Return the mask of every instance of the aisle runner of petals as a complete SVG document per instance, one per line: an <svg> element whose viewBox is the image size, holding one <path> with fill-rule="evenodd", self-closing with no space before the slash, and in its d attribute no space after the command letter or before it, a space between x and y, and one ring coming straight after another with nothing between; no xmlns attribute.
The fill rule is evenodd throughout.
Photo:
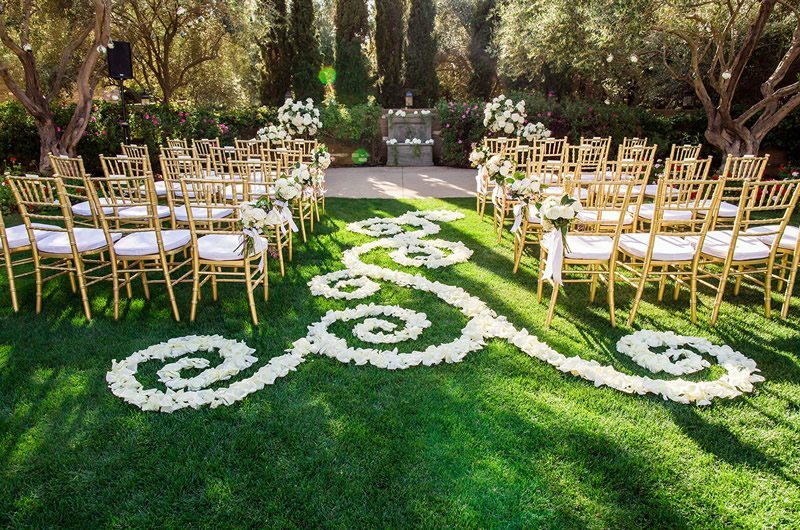
<svg viewBox="0 0 800 530"><path fill-rule="evenodd" d="M696 352L713 356L726 372L716 380L698 382L656 379L623 373L610 366L576 356L568 357L557 352L524 329L518 329L476 297L459 287L443 284L425 277L362 262L362 256L377 249L387 249L395 262L403 265L435 269L467 261L473 252L462 243L426 238L440 232L439 222L450 222L463 218L462 214L445 210L408 212L396 218L373 218L350 224L348 230L380 239L346 250L342 256L346 269L313 278L309 283L312 295L356 301L376 294L382 281L431 293L462 312L468 320L460 336L451 342L429 346L425 350L399 354L397 349L362 348L348 345L347 340L333 334L330 329L334 323L361 320L353 326L353 335L367 344L393 344L416 339L431 325L425 314L393 305L361 304L353 308L328 311L318 322L311 325L307 336L296 341L286 354L273 358L251 376L224 387L208 388L218 382L224 381L255 364L254 350L243 343L216 336L192 336L173 339L138 352L119 362L114 361L106 380L115 395L144 410L170 412L188 407L230 405L293 371L311 353L328 356L345 363L368 364L387 369L405 369L413 366L460 362L468 353L482 349L489 339L504 339L531 356L551 364L561 371L628 393L661 395L664 399L707 406L715 398L732 398L753 390L753 383L764 381L754 361L729 347L713 345L706 339L645 330L623 337L617 344L617 350L650 371L681 375L699 372L711 364ZM167 361L180 358L163 366L156 374L167 390L145 389L136 377L139 364L152 360ZM208 359L183 356L202 351L217 351L224 361L212 368ZM184 369L204 370L192 378L180 377Z"/></svg>

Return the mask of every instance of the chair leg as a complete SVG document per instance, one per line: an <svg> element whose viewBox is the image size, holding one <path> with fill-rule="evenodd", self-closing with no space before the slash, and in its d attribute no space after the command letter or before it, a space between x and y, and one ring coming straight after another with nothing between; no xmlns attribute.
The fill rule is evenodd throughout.
<svg viewBox="0 0 800 530"><path fill-rule="evenodd" d="M545 324L545 328L549 328L554 316L554 312L558 296L559 285L554 282L552 284L553 291L552 292L548 310L548 313Z"/></svg>
<svg viewBox="0 0 800 530"><path fill-rule="evenodd" d="M212 299L214 302L218 302L217 274L218 268L215 266L209 266L212 274L211 278L212 286Z"/></svg>
<svg viewBox="0 0 800 530"><path fill-rule="evenodd" d="M643 267L637 290L629 316L626 324L630 327L633 323L640 303L649 273L650 265L646 262Z"/></svg>
<svg viewBox="0 0 800 530"><path fill-rule="evenodd" d="M729 275L729 271L730 267L726 266L723 271L718 288L717 294L715 298L714 306L713 306L711 319L709 323L712 327L715 325L718 317L719 311L723 298L726 285Z"/></svg>
<svg viewBox="0 0 800 530"><path fill-rule="evenodd" d="M129 300L133 297L131 281L131 277L129 273L125 272L125 281L126 293ZM129 268L129 262L123 260L123 266L127 271Z"/></svg>
<svg viewBox="0 0 800 530"><path fill-rule="evenodd" d="M542 277L544 269L544 260L545 258L544 253L540 248L539 259L539 269L537 277L537 303L541 303L543 296L543 287L544 281Z"/></svg>
<svg viewBox="0 0 800 530"><path fill-rule="evenodd" d="M278 255L280 270L281 277L285 277L285 268L283 256L283 249L284 245L280 227L276 225L275 230L276 240L278 251Z"/></svg>
<svg viewBox="0 0 800 530"><path fill-rule="evenodd" d="M787 319L794 285L796 279L797 271L800 260L800 253L797 253L793 259L788 279L787 280L786 288L784 296L784 301L781 312L782 318Z"/></svg>
<svg viewBox="0 0 800 530"><path fill-rule="evenodd" d="M744 267L740 265L737 270L739 274L736 277L735 285L733 295L738 296L739 295L743 277L742 275ZM771 276L765 279L771 283Z"/></svg>
<svg viewBox="0 0 800 530"><path fill-rule="evenodd" d="M36 294L36 314L40 314L42 306L42 296L43 284L41 268L38 261L35 264L35 272ZM70 274L71 280L73 276Z"/></svg>
<svg viewBox="0 0 800 530"><path fill-rule="evenodd" d="M681 284L679 280L683 277L681 276L682 270L682 266L677 266L676 273L674 281L673 296L673 301L678 301L680 293L680 288Z"/></svg>
<svg viewBox="0 0 800 530"><path fill-rule="evenodd" d="M119 320L119 307L120 303L119 296L119 279L117 269L117 263L114 261L111 262L112 274L112 286L113 294L114 316L114 320Z"/></svg>
<svg viewBox="0 0 800 530"><path fill-rule="evenodd" d="M150 299L149 282L148 284L146 268L143 260L140 260L139 262L141 273L142 285L145 299L148 300Z"/></svg>
<svg viewBox="0 0 800 530"><path fill-rule="evenodd" d="M172 309L176 322L180 322L180 315L174 293L173 284L170 273L169 263L165 255L162 253L160 258L164 279ZM144 278L145 273L141 272Z"/></svg>
<svg viewBox="0 0 800 530"><path fill-rule="evenodd" d="M597 269L596 265L590 265L590 273L591 277L590 292L589 303L593 304L595 302L596 296L598 278Z"/></svg>
<svg viewBox="0 0 800 530"><path fill-rule="evenodd" d="M12 306L14 312L19 312L19 306L17 296L13 266L10 254L6 250L4 258L4 261L6 268Z"/></svg>
<svg viewBox="0 0 800 530"><path fill-rule="evenodd" d="M263 272L263 276L262 280L263 286L263 291L264 301L267 302L269 297L269 286L268 269L266 265L268 258L265 251L264 255L265 265Z"/></svg>
<svg viewBox="0 0 800 530"><path fill-rule="evenodd" d="M522 255L524 248L524 244L527 230L524 226L520 227L519 231L514 237L514 260L513 273L516 273L518 271L521 260Z"/></svg>
<svg viewBox="0 0 800 530"><path fill-rule="evenodd" d="M83 307L87 320L92 321L91 311L88 298L88 291L85 280L82 262L80 258L75 259L75 265L77 280L78 284Z"/></svg>
<svg viewBox="0 0 800 530"><path fill-rule="evenodd" d="M250 309L251 315L254 325L258 326L258 318L256 312L254 296L253 291L253 287L249 262L246 259L244 263L245 277L245 281L248 301Z"/></svg>
<svg viewBox="0 0 800 530"><path fill-rule="evenodd" d="M772 299L772 275L774 263L771 259L767 268L764 280L765 311L765 319L771 319Z"/></svg>
<svg viewBox="0 0 800 530"><path fill-rule="evenodd" d="M200 287L199 280L200 276L199 271L199 264L193 264L194 271L193 272L193 285L191 306L190 313L190 322L194 322L196 315L196 311L200 293Z"/></svg>
<svg viewBox="0 0 800 530"><path fill-rule="evenodd" d="M608 285L608 295L607 293L608 300L610 319L611 327L616 328L615 308L615 280L616 272L612 262L609 268Z"/></svg>

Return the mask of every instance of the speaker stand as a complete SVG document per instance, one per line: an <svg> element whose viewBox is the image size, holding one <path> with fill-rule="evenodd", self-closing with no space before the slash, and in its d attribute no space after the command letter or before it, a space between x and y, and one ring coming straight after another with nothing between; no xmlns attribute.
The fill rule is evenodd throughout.
<svg viewBox="0 0 800 530"><path fill-rule="evenodd" d="M127 108L125 97L124 86L124 80L121 78L118 79L119 87L120 97L122 109L122 120L120 121L120 125L122 129L123 137L123 144L130 144L130 132Z"/></svg>

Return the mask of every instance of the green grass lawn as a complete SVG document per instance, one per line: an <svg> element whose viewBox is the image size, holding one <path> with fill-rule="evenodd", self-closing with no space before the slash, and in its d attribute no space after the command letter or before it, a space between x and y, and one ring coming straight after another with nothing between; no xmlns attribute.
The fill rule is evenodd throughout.
<svg viewBox="0 0 800 530"><path fill-rule="evenodd" d="M560 372L497 339L459 364L392 371L344 364L325 357L311 357L293 373L232 406L164 414L140 411L109 393L104 377L112 362L157 342L188 334L218 334L248 342L261 360L242 375L247 376L284 350L328 310L370 302L395 304L425 312L433 324L416 342L400 345L404 352L457 338L466 318L433 295L388 284L369 300L348 302L312 297L305 283L315 275L341 269L341 251L371 239L345 230L346 223L374 216L392 216L416 208L458 208L467 219L445 224L439 238L462 241L475 252L469 262L438 270L403 269L467 289L518 327L525 327L564 354L591 358L643 376L648 373L615 351L615 342L632 329L609 327L605 298L587 305L588 285L568 285L551 330L542 329L547 307L534 301L536 272L532 258L513 276L510 236L497 245L489 221L480 222L470 201L332 200L312 242L297 245L296 257L285 278L272 273L269 303L259 303L260 327L251 326L243 286L223 286L219 304L204 296L196 324L173 322L164 290L157 287L147 303L137 285L133 300L123 300L121 320L113 321L110 287L98 286L90 292L96 318L88 324L67 282L48 285L43 315L34 315L32 282L22 283L22 312L12 313L4 278L0 288L0 525L14 527L196 527L385 527L502 526L531 528L672 527L800 527L800 301L793 305L789 320L765 320L759 291L744 289L739 297L726 299L717 328L708 328L710 295L703 294L698 327L688 320L688 296L656 305L654 288L648 291L635 326L701 336L730 345L756 360L766 379L753 394L701 408L620 393ZM624 324L634 291L619 287L619 321ZM156 385L156 363L147 363L138 376L145 386ZM190 285L178 287L179 306L188 321ZM384 254L372 253L368 259L397 268ZM702 379L716 376L714 367L692 377ZM346 327L333 329L352 339Z"/></svg>

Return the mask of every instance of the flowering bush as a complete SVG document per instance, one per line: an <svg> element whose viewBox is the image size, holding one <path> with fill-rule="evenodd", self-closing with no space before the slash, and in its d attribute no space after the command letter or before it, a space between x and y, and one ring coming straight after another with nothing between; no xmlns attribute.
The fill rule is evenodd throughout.
<svg viewBox="0 0 800 530"><path fill-rule="evenodd" d="M778 166L777 171L777 177L782 180L787 179L795 179L800 178L800 166L794 166L790 163Z"/></svg>
<svg viewBox="0 0 800 530"><path fill-rule="evenodd" d="M484 107L484 115L483 124L490 132L507 135L513 135L522 128L525 121L526 113L524 100L520 100L516 104L510 99L501 94L488 103Z"/></svg>
<svg viewBox="0 0 800 530"><path fill-rule="evenodd" d="M320 111L314 106L314 102L312 98L307 98L305 102L288 99L278 110L278 122L291 136L306 136L311 137L315 136L322 125L320 118Z"/></svg>

